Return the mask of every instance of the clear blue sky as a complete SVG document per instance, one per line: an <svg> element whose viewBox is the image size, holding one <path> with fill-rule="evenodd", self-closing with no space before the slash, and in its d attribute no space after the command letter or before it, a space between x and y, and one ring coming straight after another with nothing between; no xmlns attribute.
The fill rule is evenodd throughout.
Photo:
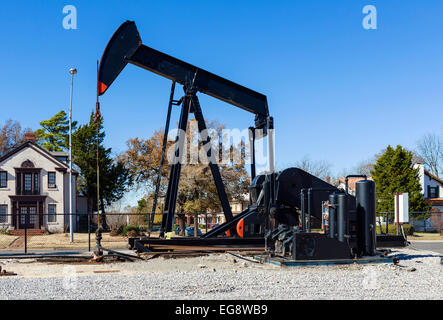
<svg viewBox="0 0 443 320"><path fill-rule="evenodd" d="M75 80L74 118L82 123L87 121L95 105L96 62L114 31L124 20L135 20L145 44L267 95L271 114L275 117L277 163L280 167L292 163L306 155L315 160L325 160L331 163L335 172L355 166L358 162L369 158L389 144L414 148L417 140L427 132L441 132L443 115L443 3L439 1L368 1L351 0L347 1L140 1L34 1L3 1L0 5L0 36L2 44L0 52L0 72L1 122L9 118L20 121L23 126L37 129L41 120L49 118L62 109L68 110L70 77L68 69L75 66L79 72ZM150 138L154 130L164 125L171 81L129 65L101 100L102 112L105 119L106 143L116 153L124 151L126 141L132 137ZM253 115L211 98L202 96L201 101L205 118L215 119L231 128L243 128L253 124ZM364 30L362 26L362 7L368 4L377 6L378 30ZM78 30L66 30L62 28L63 7L69 4L76 6L78 15ZM175 109L175 120L180 110Z"/></svg>

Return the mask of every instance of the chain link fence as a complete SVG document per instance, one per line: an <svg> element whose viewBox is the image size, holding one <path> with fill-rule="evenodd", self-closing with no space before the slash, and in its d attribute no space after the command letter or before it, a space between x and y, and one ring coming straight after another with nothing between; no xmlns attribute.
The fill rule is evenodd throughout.
<svg viewBox="0 0 443 320"><path fill-rule="evenodd" d="M409 212L409 222L408 224L412 226L415 232L421 232L438 233L443 234L443 211L416 211L412 212ZM394 216L395 212L377 212L376 225L377 223L377 233L389 233L389 225L395 225Z"/></svg>
<svg viewBox="0 0 443 320"><path fill-rule="evenodd" d="M31 210L25 210L16 214L0 214L0 254L46 253L58 250L65 250L90 251L95 249L95 232L97 228L97 214L78 213L73 215L74 230L72 242L69 230L70 220L70 214L51 213L47 214L35 213ZM107 213L101 216L107 228L103 231L102 247L112 249L128 249L128 238L140 236L159 237L162 219L162 213ZM226 221L223 213L180 213L174 217L172 233L167 236L176 237L187 237L200 236ZM443 211L432 211L430 212L410 212L410 224L415 232L424 232L443 233ZM394 212L377 212L377 234L395 234L394 218Z"/></svg>
<svg viewBox="0 0 443 320"><path fill-rule="evenodd" d="M61 213L40 214L28 210L15 214L6 214L0 215L0 254L48 253L57 250L90 251L95 249L95 232L98 226L97 219L97 214L77 213L72 215L74 228L72 242L69 229L70 223L70 215ZM162 218L162 213L107 213L100 215L101 224L105 226L101 243L104 248L113 249L128 249L128 237L147 236L159 238ZM223 213L182 213L174 217L172 234L170 236L176 237L183 236L200 236L209 231L216 226L226 222Z"/></svg>

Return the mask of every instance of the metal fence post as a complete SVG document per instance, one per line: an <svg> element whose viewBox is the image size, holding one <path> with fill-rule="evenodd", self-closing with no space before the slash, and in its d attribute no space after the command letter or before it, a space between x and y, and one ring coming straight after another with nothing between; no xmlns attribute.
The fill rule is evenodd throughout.
<svg viewBox="0 0 443 320"><path fill-rule="evenodd" d="M25 229L24 236L25 240L24 238L25 246L25 254L27 254L27 224L25 220Z"/></svg>
<svg viewBox="0 0 443 320"><path fill-rule="evenodd" d="M88 214L88 251L91 251L91 235L90 228L91 230L90 223L91 221L90 220L91 216L90 218L90 212L88 212L87 216Z"/></svg>

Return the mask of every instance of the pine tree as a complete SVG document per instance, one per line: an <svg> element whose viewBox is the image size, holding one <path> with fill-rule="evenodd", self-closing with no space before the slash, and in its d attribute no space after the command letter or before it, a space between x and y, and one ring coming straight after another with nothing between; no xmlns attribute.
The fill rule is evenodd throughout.
<svg viewBox="0 0 443 320"><path fill-rule="evenodd" d="M421 186L419 180L419 170L413 168L413 153L405 149L398 145L395 149L390 146L388 146L383 154L378 159L371 172L373 178L376 183L377 209L378 212L394 212L394 197L395 193L409 193L409 211L425 211L429 210L429 205L424 202L423 194L421 192Z"/></svg>
<svg viewBox="0 0 443 320"><path fill-rule="evenodd" d="M88 198L90 207L96 212L97 209L97 131L96 123L94 117L94 113L92 113L88 124L79 127L73 135L73 164L79 168L81 177L80 192ZM99 142L99 171L100 193L100 210L105 213L105 207L111 205L112 202L120 200L128 189L132 184L132 179L129 172L121 161L114 161L111 156L112 150L103 146L103 142L105 135L102 124L103 118L100 122L98 142ZM103 226L106 230L106 219L103 219Z"/></svg>
<svg viewBox="0 0 443 320"><path fill-rule="evenodd" d="M66 112L62 110L55 115L51 118L40 122L42 128L35 131L36 139L40 146L46 150L51 152L56 151L61 151L69 149L69 120ZM75 120L72 124L72 130L75 130L77 123Z"/></svg>

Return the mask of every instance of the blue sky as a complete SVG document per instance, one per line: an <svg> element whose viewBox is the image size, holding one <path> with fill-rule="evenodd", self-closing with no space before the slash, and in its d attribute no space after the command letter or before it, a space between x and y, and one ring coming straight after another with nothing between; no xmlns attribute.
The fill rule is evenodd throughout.
<svg viewBox="0 0 443 320"><path fill-rule="evenodd" d="M75 66L79 71L75 81L74 118L81 123L88 121L90 113L95 107L96 60L100 58L107 42L117 27L126 20L134 20L145 44L267 95L270 111L275 118L276 134L276 158L278 167L284 167L308 155L311 159L329 161L337 173L373 156L389 144L414 148L418 139L427 132L441 133L443 114L443 46L441 34L443 27L443 3L439 1L358 1L165 1L34 1L4 1L0 6L0 35L2 40L0 84L1 122L9 118L20 121L23 126L37 129L41 120L49 118L62 109L68 110L70 77L68 69ZM132 137L149 138L155 129L164 125L171 81L129 65L101 99L102 113L105 119L106 143L116 154L125 151L125 142ZM253 115L211 98L200 95L203 112L207 119L215 119L231 128L245 128L253 123ZM64 5L75 5L78 16L78 30L65 30L62 26ZM369 3L377 8L377 30L364 30L362 8ZM174 109L174 119L178 119L179 109Z"/></svg>

